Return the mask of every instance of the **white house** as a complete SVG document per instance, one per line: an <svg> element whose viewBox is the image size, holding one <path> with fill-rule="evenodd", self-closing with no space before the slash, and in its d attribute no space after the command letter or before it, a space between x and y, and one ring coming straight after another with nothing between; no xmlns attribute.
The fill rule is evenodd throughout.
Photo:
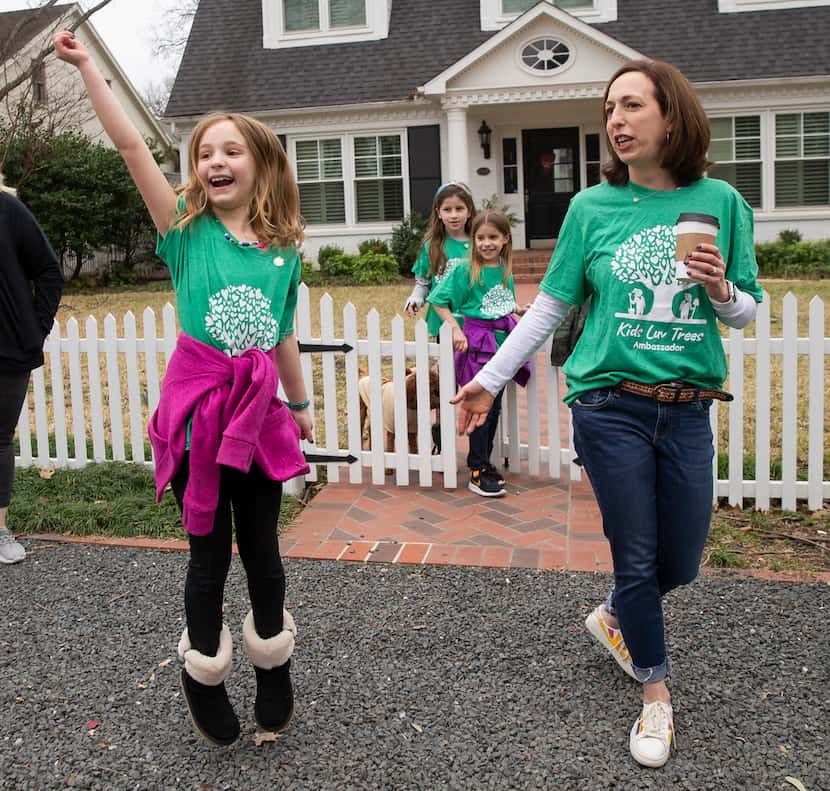
<svg viewBox="0 0 830 791"><path fill-rule="evenodd" d="M17 102L22 100L30 104L35 118L39 112L57 121L57 131L78 130L93 140L112 146L94 112L77 69L49 55L29 81L20 85L0 107L0 118L8 116ZM55 31L68 26L81 16L78 4L71 4L0 13L0 61L2 65L2 80L6 83L13 81L50 40ZM96 31L91 20L87 20L76 30L76 35L91 52L111 88L142 135L157 142L161 148L169 148L174 143L167 129L153 115ZM162 165L178 181L177 167L172 158Z"/></svg>
<svg viewBox="0 0 830 791"><path fill-rule="evenodd" d="M366 237L385 237L410 211L428 212L434 189L448 177L468 181L478 199L495 195L524 220L516 234L517 247L546 247L555 239L571 195L597 181L606 153L600 102L605 82L618 66L631 58L650 57L672 61L691 79L702 98L714 128L710 156L717 164L709 174L732 182L756 210L757 240L772 239L782 228L798 228L807 239L830 235L830 0L441 0L201 0L166 113L180 139L183 167L190 130L200 115L215 108L252 113L280 133L298 176L311 256L321 243L337 242L348 249Z"/></svg>

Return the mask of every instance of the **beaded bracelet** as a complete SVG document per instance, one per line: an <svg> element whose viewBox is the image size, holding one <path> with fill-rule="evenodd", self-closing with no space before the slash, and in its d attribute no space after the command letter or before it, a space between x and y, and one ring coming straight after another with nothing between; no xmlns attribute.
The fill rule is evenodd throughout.
<svg viewBox="0 0 830 791"><path fill-rule="evenodd" d="M288 408L293 411L298 411L306 409L310 406L310 400L306 400L302 402L298 402L286 401L285 403Z"/></svg>

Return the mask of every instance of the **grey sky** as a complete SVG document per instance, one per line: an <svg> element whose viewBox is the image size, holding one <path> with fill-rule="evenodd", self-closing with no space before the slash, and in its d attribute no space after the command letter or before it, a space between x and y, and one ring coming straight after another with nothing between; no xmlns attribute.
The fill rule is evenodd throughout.
<svg viewBox="0 0 830 791"><path fill-rule="evenodd" d="M165 10L175 6L177 0L112 0L107 6L92 16L91 22L120 65L139 92L143 94L151 83L161 83L165 77L173 71L173 65L152 57L152 32L162 19ZM0 0L0 11L18 10L39 5L36 0ZM89 0L85 0L80 4L87 8L90 4Z"/></svg>

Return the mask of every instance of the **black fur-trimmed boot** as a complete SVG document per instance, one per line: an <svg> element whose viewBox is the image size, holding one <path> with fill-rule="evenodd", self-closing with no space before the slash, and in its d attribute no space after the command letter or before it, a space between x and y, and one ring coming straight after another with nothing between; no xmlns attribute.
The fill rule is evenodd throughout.
<svg viewBox="0 0 830 791"><path fill-rule="evenodd" d="M246 654L254 666L257 682L257 691L255 703L255 717L257 725L263 730L271 732L281 732L287 728L293 715L294 707L293 691L290 676L290 658L294 650L296 629L293 619L288 610L283 610L283 630L269 639L260 638L255 629L253 615L250 611L243 622L243 642Z"/></svg>
<svg viewBox="0 0 830 791"><path fill-rule="evenodd" d="M228 698L224 683L231 670L232 660L232 639L228 627L223 625L220 635L219 647L215 656L207 656L192 648L187 628L183 633L178 646L179 659L185 664L181 674L181 685L194 728L199 735L212 744L219 746L231 745L240 736L240 724Z"/></svg>

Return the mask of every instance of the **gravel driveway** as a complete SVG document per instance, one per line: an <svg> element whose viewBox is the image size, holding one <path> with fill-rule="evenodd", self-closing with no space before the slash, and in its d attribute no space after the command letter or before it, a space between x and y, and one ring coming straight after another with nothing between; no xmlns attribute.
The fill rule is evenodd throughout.
<svg viewBox="0 0 830 791"><path fill-rule="evenodd" d="M663 770L640 769L628 755L628 731L639 709L639 689L592 643L581 623L587 613L604 595L610 579L600 575L513 570L287 561L289 605L300 629L293 668L298 710L293 727L277 742L255 746L252 711L255 677L241 650L241 624L248 602L241 564L235 557L226 594L226 619L235 638L234 669L227 686L243 726L242 739L230 748L210 748L193 734L180 693L175 646L182 628L184 554L37 543L24 564L0 568L4 609L0 637L0 787L11 789L89 788L94 789L527 789L792 789L783 777L798 777L809 791L830 790L830 645L830 585L765 582L731 577L706 578L666 600L679 750Z"/></svg>

